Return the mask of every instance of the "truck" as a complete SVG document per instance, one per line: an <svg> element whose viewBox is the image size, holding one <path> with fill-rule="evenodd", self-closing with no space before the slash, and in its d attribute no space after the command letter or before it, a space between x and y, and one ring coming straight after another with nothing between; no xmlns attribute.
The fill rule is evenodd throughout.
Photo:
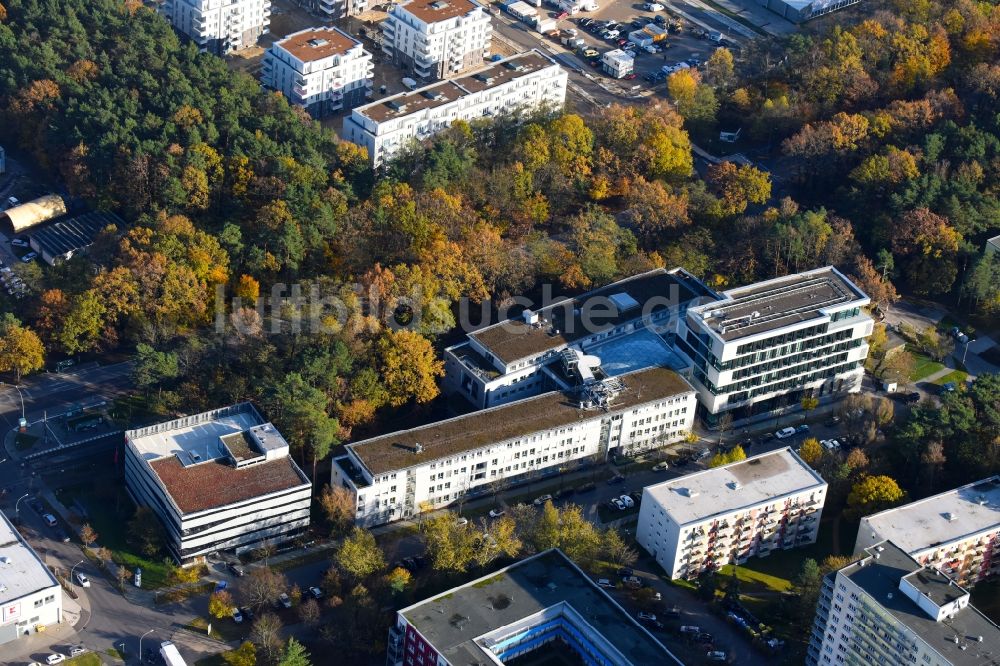
<svg viewBox="0 0 1000 666"><path fill-rule="evenodd" d="M557 23L555 19L544 17L538 17L535 23L535 27L536 31L542 34L548 34L554 31L558 34Z"/></svg>
<svg viewBox="0 0 1000 666"><path fill-rule="evenodd" d="M170 641L163 641L160 646L160 655L167 666L187 666L186 662L180 654L175 645Z"/></svg>

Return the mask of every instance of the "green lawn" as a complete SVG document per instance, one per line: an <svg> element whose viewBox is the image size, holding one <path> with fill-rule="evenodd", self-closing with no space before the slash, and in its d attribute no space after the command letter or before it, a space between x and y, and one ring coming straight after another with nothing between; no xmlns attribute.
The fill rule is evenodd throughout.
<svg viewBox="0 0 1000 666"><path fill-rule="evenodd" d="M934 380L932 383L938 386L942 386L947 383L952 382L958 387L963 386L967 380L968 377L968 373L962 370L955 370Z"/></svg>
<svg viewBox="0 0 1000 666"><path fill-rule="evenodd" d="M102 666L103 663L100 657L94 653L88 653L77 657L66 660L64 663L68 665L79 666Z"/></svg>
<svg viewBox="0 0 1000 666"><path fill-rule="evenodd" d="M788 578L761 571L757 564L769 558L754 558L745 564L735 567L737 578L741 584L741 588L746 587L775 592L782 592L791 589L791 582ZM733 565L726 565L720 569L719 580L727 580L731 578L734 567Z"/></svg>
<svg viewBox="0 0 1000 666"><path fill-rule="evenodd" d="M942 363L935 361L925 354L908 344L907 349L912 355L914 362L914 368L910 375L910 380L915 382L921 380L945 367Z"/></svg>
<svg viewBox="0 0 1000 666"><path fill-rule="evenodd" d="M99 496L87 487L62 488L57 494L64 504L70 505L75 498L84 506L88 514L87 521L98 534L97 545L105 547L112 551L114 561L134 571L135 567L141 567L143 589L156 589L167 585L170 568L163 562L163 556L150 558L137 554L127 542L127 526L135 510L134 504L123 489L115 488L108 497Z"/></svg>
<svg viewBox="0 0 1000 666"><path fill-rule="evenodd" d="M211 632L210 637L217 640L228 641L242 640L248 633L248 629L244 629L244 625L236 624L230 617L222 620L213 618L211 620L201 617L196 617L183 626L193 632L201 635L205 635L209 622L211 623Z"/></svg>

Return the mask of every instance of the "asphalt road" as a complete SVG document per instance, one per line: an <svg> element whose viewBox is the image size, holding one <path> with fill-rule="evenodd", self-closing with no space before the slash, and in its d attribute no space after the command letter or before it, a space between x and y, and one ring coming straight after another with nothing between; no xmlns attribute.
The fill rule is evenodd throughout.
<svg viewBox="0 0 1000 666"><path fill-rule="evenodd" d="M103 366L94 363L86 364L62 373L42 373L22 379L19 389L5 383L0 385L0 424L4 431L17 426L22 410L22 397L25 415L30 424L46 416L51 417L65 412L75 403L90 404L100 399L110 399L117 395L125 393L132 388L130 361Z"/></svg>

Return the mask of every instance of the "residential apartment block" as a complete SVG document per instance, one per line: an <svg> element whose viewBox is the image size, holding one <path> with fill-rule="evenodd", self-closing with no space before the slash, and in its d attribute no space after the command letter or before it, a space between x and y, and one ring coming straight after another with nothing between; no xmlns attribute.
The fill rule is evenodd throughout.
<svg viewBox="0 0 1000 666"><path fill-rule="evenodd" d="M983 666L997 663L1000 629L969 603L970 595L965 589L934 568L924 567L891 541L867 547L861 559L825 577L818 604L806 661L807 666L833 666L839 664L882 664L886 666Z"/></svg>
<svg viewBox="0 0 1000 666"><path fill-rule="evenodd" d="M504 664L540 649L554 650L562 658L535 663L576 663L612 666L664 666L682 663L647 630L575 564L559 550L548 550L397 611L396 622L390 630L387 655L388 666L437 666L441 664Z"/></svg>
<svg viewBox="0 0 1000 666"><path fill-rule="evenodd" d="M230 52L254 46L263 33L267 32L270 22L271 0L165 0L159 10L172 24L177 31L197 44L200 50L217 55L224 55Z"/></svg>
<svg viewBox="0 0 1000 666"><path fill-rule="evenodd" d="M788 447L734 463L681 477L644 488L635 538L673 578L695 579L703 573L730 563L743 563L751 556L768 556L772 550L791 548L815 542L827 488L827 483Z"/></svg>
<svg viewBox="0 0 1000 666"><path fill-rule="evenodd" d="M854 551L857 556L873 545L887 540L892 542L921 564L939 569L963 586L972 586L981 580L1000 573L1000 475L998 475L902 506L862 518Z"/></svg>
<svg viewBox="0 0 1000 666"><path fill-rule="evenodd" d="M381 24L383 51L398 66L413 73L417 78L431 80L448 78L481 66L490 54L492 31L491 18L485 7L475 0L409 0L391 6L387 19Z"/></svg>
<svg viewBox="0 0 1000 666"><path fill-rule="evenodd" d="M510 57L463 76L383 99L354 109L351 116L344 120L343 138L366 148L373 166L378 167L412 142L427 139L449 127L456 120L468 121L540 108L560 109L566 100L567 74L554 60L537 50Z"/></svg>
<svg viewBox="0 0 1000 666"><path fill-rule="evenodd" d="M39 556L15 528L5 515L0 512L0 645L9 644L58 624L62 621L62 590L59 583Z"/></svg>
<svg viewBox="0 0 1000 666"><path fill-rule="evenodd" d="M689 362L671 350L673 331L689 304L719 296L683 269L657 269L630 277L573 298L560 298L523 311L517 317L486 326L468 335L465 341L444 350L445 374L443 389L448 394L459 394L478 408L497 406L552 390L567 389L567 359L571 365L579 357L588 356L582 367L598 363L605 373L615 375L654 365L669 367L684 375Z"/></svg>
<svg viewBox="0 0 1000 666"><path fill-rule="evenodd" d="M304 106L314 118L318 118L362 104L371 93L374 67L371 54L363 48L361 42L335 27L304 29L274 43L264 55L261 78L264 85L285 95L291 103Z"/></svg>
<svg viewBox="0 0 1000 666"><path fill-rule="evenodd" d="M159 516L166 530L168 548L177 561L187 564L216 551L229 550L238 553L258 547L265 542L273 545L288 541L308 527L310 517L311 483L290 456L288 444L273 425L266 422L250 403L239 404L126 432L125 478L128 491L137 504L148 506Z"/></svg>
<svg viewBox="0 0 1000 666"><path fill-rule="evenodd" d="M333 459L331 483L341 485L354 493L357 504L356 523L367 527L411 517L421 512L446 506L464 497L486 494L499 485L557 473L590 458L604 459L614 449L637 451L683 440L692 427L696 394L687 382L670 369L655 367L611 378L597 372L591 381L581 381L570 390L558 391L415 428L348 444L346 455Z"/></svg>
<svg viewBox="0 0 1000 666"><path fill-rule="evenodd" d="M818 397L860 391L868 349L867 338L873 332L873 320L863 309L871 300L835 267L825 267L726 291L720 300L689 308L678 326L677 345L693 362L693 379L707 421L712 424L722 412L732 412L737 419L797 402L806 395Z"/></svg>

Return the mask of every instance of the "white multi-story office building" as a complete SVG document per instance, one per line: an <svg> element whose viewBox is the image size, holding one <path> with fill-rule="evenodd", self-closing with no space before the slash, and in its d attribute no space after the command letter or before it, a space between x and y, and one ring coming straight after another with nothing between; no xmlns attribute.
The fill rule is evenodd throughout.
<svg viewBox="0 0 1000 666"><path fill-rule="evenodd" d="M230 550L239 553L267 543L274 545L292 539L310 524L311 483L290 456L288 444L274 426L266 422L250 403L240 404L126 432L125 479L129 493L138 504L150 507L160 518L166 528L168 547L178 562L189 563L215 551Z"/></svg>
<svg viewBox="0 0 1000 666"><path fill-rule="evenodd" d="M604 458L612 449L643 450L683 440L692 427L696 393L682 377L667 368L656 367L605 379L600 373L567 391L554 392L404 431L397 432L346 445L347 455L333 459L332 482L353 491L357 502L356 522L367 527L411 517L420 512L445 506L465 497L488 493L499 486L561 471L589 458Z"/></svg>
<svg viewBox="0 0 1000 666"><path fill-rule="evenodd" d="M971 597L967 591L938 570L922 566L891 541L867 547L861 559L825 577L819 599L806 661L807 666L833 666L841 664L883 664L887 666L983 666L997 663L1000 629L969 603Z"/></svg>
<svg viewBox="0 0 1000 666"><path fill-rule="evenodd" d="M518 658L541 649L534 663L579 663L610 666L681 666L682 662L561 551L552 549L532 556L397 611L396 621L390 629L386 666L423 666L489 664L498 665L522 660ZM560 659L554 660L543 652L555 645Z"/></svg>
<svg viewBox="0 0 1000 666"><path fill-rule="evenodd" d="M510 57L458 78L437 83L413 91L392 96L354 109L351 116L344 120L343 138L366 148L373 166L378 167L412 142L427 139L449 127L456 120L468 121L540 108L561 109L565 100L568 74L553 60L537 50Z"/></svg>
<svg viewBox="0 0 1000 666"><path fill-rule="evenodd" d="M983 579L1000 573L1000 476L994 476L956 489L862 518L859 529L854 552L858 555L871 546L886 540L891 541L923 565L939 569L963 586L972 586Z"/></svg>
<svg viewBox="0 0 1000 666"><path fill-rule="evenodd" d="M270 20L271 0L166 0L160 7L160 11L172 24L176 30L197 44L200 50L219 55L254 46L262 34L268 31Z"/></svg>
<svg viewBox="0 0 1000 666"><path fill-rule="evenodd" d="M678 319L691 304L703 299L716 299L718 295L682 269L657 269L630 277L573 298L544 299L538 306L525 309L519 316L480 328L467 336L467 340L444 350L445 371L443 390L450 394L460 394L478 408L490 407L537 395L549 390L567 388L564 350L575 350L599 362L606 373L614 374L654 365L667 366L686 376L688 361L672 351L670 345Z"/></svg>
<svg viewBox="0 0 1000 666"><path fill-rule="evenodd" d="M815 542L827 488L827 483L788 447L719 467L681 477L644 488L636 534L637 542L653 556L672 578L692 579L730 563L742 563L752 556L767 556L773 550L791 548Z"/></svg>
<svg viewBox="0 0 1000 666"><path fill-rule="evenodd" d="M873 331L873 321L863 309L871 300L835 267L825 267L726 291L720 300L688 309L678 328L677 345L693 362L693 381L710 425L722 412L732 412L739 418L795 403L805 396L820 397L859 391L864 371L863 364L868 352L867 338Z"/></svg>
<svg viewBox="0 0 1000 666"><path fill-rule="evenodd" d="M362 104L371 93L373 74L372 56L363 47L360 41L333 27L304 29L274 43L265 54L262 69L262 83L269 88L282 92L292 103L304 106L313 117L317 118Z"/></svg>
<svg viewBox="0 0 1000 666"><path fill-rule="evenodd" d="M423 79L444 79L481 66L490 53L492 30L491 18L483 5L475 0L409 0L392 6L386 19L382 24L384 53L397 65Z"/></svg>
<svg viewBox="0 0 1000 666"><path fill-rule="evenodd" d="M62 621L62 591L58 582L34 550L14 527L4 514L0 513L0 645L11 643L27 635L44 631L46 627L56 625Z"/></svg>

